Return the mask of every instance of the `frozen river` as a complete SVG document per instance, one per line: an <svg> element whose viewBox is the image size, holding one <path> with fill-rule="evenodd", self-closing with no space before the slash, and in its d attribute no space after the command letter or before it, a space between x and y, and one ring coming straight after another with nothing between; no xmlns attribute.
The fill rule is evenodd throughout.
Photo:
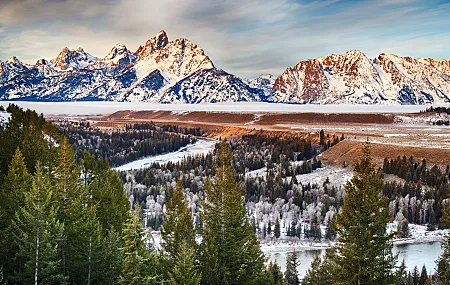
<svg viewBox="0 0 450 285"><path fill-rule="evenodd" d="M441 253L441 242L434 242L424 243L408 244L394 245L393 249L394 253L399 253L399 259L400 261L404 259L409 270L412 271L415 265L417 265L420 271L423 265L425 265L428 273L434 273L436 266L435 260L436 261ZM301 250L297 251L297 256L300 263L298 270L302 279L314 257L319 254L324 256L325 250L323 249L317 249L313 250ZM283 273L286 267L286 262L287 252L267 252L266 255L271 261L275 261L281 266Z"/></svg>

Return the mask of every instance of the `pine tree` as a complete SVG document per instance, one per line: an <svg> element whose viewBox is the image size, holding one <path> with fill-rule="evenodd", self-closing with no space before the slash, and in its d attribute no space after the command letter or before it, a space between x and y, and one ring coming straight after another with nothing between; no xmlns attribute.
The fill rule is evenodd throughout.
<svg viewBox="0 0 450 285"><path fill-rule="evenodd" d="M102 252L100 255L101 273L100 280L95 284L117 284L122 269L123 263L123 252L118 249L124 248L123 240L120 233L114 229L110 229L103 240Z"/></svg>
<svg viewBox="0 0 450 285"><path fill-rule="evenodd" d="M205 184L204 189L207 198L202 201L203 210L202 217L203 224L202 235L201 254L203 269L202 284L257 284L264 276L264 256L260 249L259 243L253 231L245 211L242 195L238 191L240 185L234 181L232 169L230 165L232 156L228 149L227 143L223 142L221 146L214 177L214 183L208 179Z"/></svg>
<svg viewBox="0 0 450 285"><path fill-rule="evenodd" d="M196 285L200 284L201 279L201 275L196 268L195 253L194 249L185 241L180 245L180 247L172 258L171 269L168 273L169 277L169 284L174 285Z"/></svg>
<svg viewBox="0 0 450 285"><path fill-rule="evenodd" d="M161 228L162 246L164 258L163 257L165 272L170 275L175 274L173 265L176 259L185 258L191 258L190 253L195 251L197 246L195 240L195 235L193 223L190 210L188 207L188 203L184 198L181 180L178 180L177 185L173 193L172 199L168 204L164 217L163 224ZM183 254L180 252L185 246ZM191 257L195 260L195 256Z"/></svg>
<svg viewBox="0 0 450 285"><path fill-rule="evenodd" d="M335 280L346 284L370 285L375 284L392 284L392 271L395 265L396 258L392 253L392 235L386 234L386 224L391 220L388 210L388 198L382 195L382 185L381 172L376 170L371 158L370 147L364 144L362 157L355 167L353 177L345 186L346 194L341 213L337 215L336 224L336 230L338 237L337 253L334 257L334 263L338 266Z"/></svg>
<svg viewBox="0 0 450 285"><path fill-rule="evenodd" d="M277 238L279 238L281 234L280 231L280 223L278 217L277 217L275 221L274 232L274 236Z"/></svg>
<svg viewBox="0 0 450 285"><path fill-rule="evenodd" d="M105 233L112 229L121 233L123 225L126 221L128 215L129 203L123 189L123 186L116 172L110 169L108 164L103 161L98 161L94 171L92 181L88 188L90 195L92 195L92 200L96 202L98 206L96 208L96 215Z"/></svg>
<svg viewBox="0 0 450 285"><path fill-rule="evenodd" d="M421 274L419 280L419 285L425 285L428 279L428 275L427 270L424 264L421 271Z"/></svg>
<svg viewBox="0 0 450 285"><path fill-rule="evenodd" d="M52 204L52 197L53 193L49 178L38 164L36 172L33 177L32 186L29 192L24 193L24 204L16 215L16 219L14 223L14 230L18 247L17 257L24 261L24 267L23 271L19 276L19 283L31 283L33 279L34 284L66 284L67 279L61 271L61 261L58 250L64 238L64 225L58 221L56 208Z"/></svg>
<svg viewBox="0 0 450 285"><path fill-rule="evenodd" d="M400 285L404 285L408 284L408 273L406 265L404 260L403 258L402 262L398 268L396 274L396 283Z"/></svg>
<svg viewBox="0 0 450 285"><path fill-rule="evenodd" d="M17 262L13 261L15 254L18 250L13 241L14 239L12 232L11 225L15 218L15 214L24 203L24 194L28 192L31 187L31 177L26 168L22 154L18 148L17 148L9 168L8 174L0 191L0 266L7 273L17 270Z"/></svg>
<svg viewBox="0 0 450 285"><path fill-rule="evenodd" d="M450 284L450 234L447 234L441 246L442 248L442 253L437 261L436 260L437 266L437 270L436 274L439 280L443 284ZM450 205L447 204L444 208L443 215L441 219L441 224L445 227L450 227Z"/></svg>
<svg viewBox="0 0 450 285"><path fill-rule="evenodd" d="M297 267L299 266L299 261L298 263L297 255L295 249L294 250L291 254L288 254L286 262L285 281L287 285L299 285L300 283Z"/></svg>
<svg viewBox="0 0 450 285"><path fill-rule="evenodd" d="M412 275L413 284L415 285L419 285L420 277L419 271L416 265L413 270Z"/></svg>
<svg viewBox="0 0 450 285"><path fill-rule="evenodd" d="M124 260L122 274L120 278L120 284L132 285L149 284L156 284L158 279L157 270L158 267L157 260L155 253L151 253L147 248L146 243L148 239L147 234L143 227L144 223L141 217L141 212L139 207L135 205L135 209L130 216L129 220L125 225L123 230L124 236L124 247L121 249L124 255Z"/></svg>
<svg viewBox="0 0 450 285"><path fill-rule="evenodd" d="M267 272L269 275L269 279L268 283L270 284L277 285L283 285L283 274L281 270L281 267L275 262L274 264L271 260L267 268Z"/></svg>

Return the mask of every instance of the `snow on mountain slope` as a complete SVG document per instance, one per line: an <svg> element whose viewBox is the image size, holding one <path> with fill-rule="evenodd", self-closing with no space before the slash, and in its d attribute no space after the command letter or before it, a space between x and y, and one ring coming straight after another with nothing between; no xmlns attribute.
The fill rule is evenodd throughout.
<svg viewBox="0 0 450 285"><path fill-rule="evenodd" d="M246 83L252 88L259 89L263 91L265 96L270 96L274 84L276 79L273 75L269 74L264 74L252 79L246 79L245 82Z"/></svg>
<svg viewBox="0 0 450 285"><path fill-rule="evenodd" d="M72 51L66 47L52 60L39 59L35 65L25 65L14 56L0 64L0 100L67 101L98 101L184 103L252 101L257 102L265 101L281 103L350 104L435 104L450 103L450 61L444 60L438 61L428 58L413 59L384 53L372 60L366 57L362 52L354 50L345 53L301 61L293 67L289 67L276 79L271 75L266 74L250 80L243 80L216 67L204 50L187 39L181 38L170 41L165 31L161 31L134 52L130 51L124 44L116 44L104 58L94 57L81 48Z"/></svg>
<svg viewBox="0 0 450 285"><path fill-rule="evenodd" d="M429 104L450 103L450 65L448 61L435 61L431 59L414 59L410 57L401 57L390 54L381 54L372 61L359 51L350 51L344 54L335 55L302 61L292 68L288 67L282 75L277 78L272 90L273 94L270 100L274 102L333 104Z"/></svg>
<svg viewBox="0 0 450 285"><path fill-rule="evenodd" d="M160 31L157 35L148 40L144 46L140 46L136 52L130 52L124 44L116 44L107 55L102 59L94 57L80 48L72 51L65 47L56 58L49 61L39 60L34 66L26 67L18 61L12 68L12 63L2 63L0 73L0 99L7 100L68 101L97 100L143 102L218 102L241 101L261 101L262 91L252 88L235 76L215 68L214 64L201 48L187 39L182 38L170 41L164 31Z"/></svg>
<svg viewBox="0 0 450 285"><path fill-rule="evenodd" d="M208 102L212 103L223 102L238 102L236 101L250 102L261 101L259 100L265 96L262 90L256 89L250 87L237 77L217 68L211 68L209 69L203 69L199 70L190 76L180 81L169 89L158 101L162 103L204 103Z"/></svg>

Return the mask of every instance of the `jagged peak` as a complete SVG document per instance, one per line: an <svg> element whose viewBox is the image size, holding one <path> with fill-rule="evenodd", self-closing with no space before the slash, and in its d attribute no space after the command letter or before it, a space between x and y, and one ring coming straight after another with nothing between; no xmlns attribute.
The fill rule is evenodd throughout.
<svg viewBox="0 0 450 285"><path fill-rule="evenodd" d="M11 56L8 60L5 61L5 63L16 64L23 65L21 61L15 56Z"/></svg>
<svg viewBox="0 0 450 285"><path fill-rule="evenodd" d="M104 58L104 60L111 60L115 58L117 57L115 56L122 55L128 53L128 49L127 48L124 44L120 43L119 43L115 45L111 50Z"/></svg>
<svg viewBox="0 0 450 285"><path fill-rule="evenodd" d="M35 65L36 66L46 65L48 64L47 60L43 59L38 59Z"/></svg>

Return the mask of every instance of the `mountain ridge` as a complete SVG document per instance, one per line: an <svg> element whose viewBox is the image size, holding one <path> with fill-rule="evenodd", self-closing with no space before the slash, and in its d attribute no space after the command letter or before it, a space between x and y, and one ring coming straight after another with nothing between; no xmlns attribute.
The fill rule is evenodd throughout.
<svg viewBox="0 0 450 285"><path fill-rule="evenodd" d="M392 54L384 53L373 59L369 59L364 53L358 50L352 50L342 54L337 54L299 61L295 66L289 67L278 77L266 74L250 79L242 79L217 67L202 48L185 38L170 40L163 29L134 52L130 51L124 44L118 43L102 58L93 56L80 47L75 50L64 47L56 57L50 60L40 59L34 65L24 64L14 56L4 62L0 61L0 100L75 101L91 100L166 103L266 102L306 104L431 104L450 103L450 61L425 58L400 57Z"/></svg>

